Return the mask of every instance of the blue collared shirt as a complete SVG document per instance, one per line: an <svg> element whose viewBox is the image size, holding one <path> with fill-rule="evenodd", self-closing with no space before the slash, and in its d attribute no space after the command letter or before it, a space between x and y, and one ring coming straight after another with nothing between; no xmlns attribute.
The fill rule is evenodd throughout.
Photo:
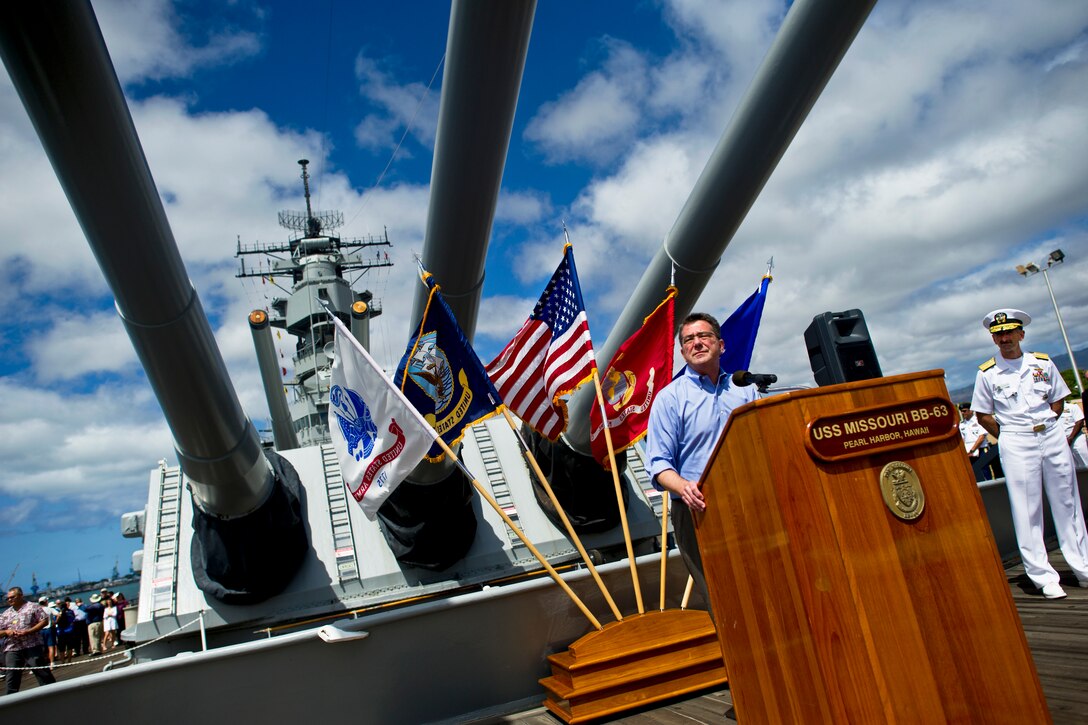
<svg viewBox="0 0 1088 725"><path fill-rule="evenodd" d="M708 376L698 374L686 365L677 376L657 396L651 409L648 427L648 453L650 473L654 486L659 490L665 490L657 483L657 476L667 470L673 470L686 479L696 482L701 476L730 415L734 409L759 397L756 386L734 387L730 376L722 371L715 386ZM675 493L670 498L679 499Z"/></svg>

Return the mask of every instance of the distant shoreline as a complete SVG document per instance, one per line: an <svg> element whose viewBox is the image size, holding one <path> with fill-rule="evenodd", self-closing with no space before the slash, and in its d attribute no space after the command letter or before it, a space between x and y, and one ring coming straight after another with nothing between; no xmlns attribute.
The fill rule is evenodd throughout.
<svg viewBox="0 0 1088 725"><path fill-rule="evenodd" d="M121 592L130 603L138 600L140 580L139 574L115 579L106 579L95 581L85 581L46 590L41 590L36 594L27 593L27 597L35 601L43 596L52 601L67 597L73 601L77 599L83 599L86 603L92 595L98 593L104 588L112 593Z"/></svg>

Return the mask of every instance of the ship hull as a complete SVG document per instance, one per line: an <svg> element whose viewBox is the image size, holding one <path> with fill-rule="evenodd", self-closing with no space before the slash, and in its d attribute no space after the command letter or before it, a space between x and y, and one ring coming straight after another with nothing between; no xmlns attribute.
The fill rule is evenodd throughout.
<svg viewBox="0 0 1088 725"><path fill-rule="evenodd" d="M161 723L222 722L236 717L251 722L317 721L350 717L354 722L401 723L459 722L511 712L541 704L544 694L537 680L549 674L547 655L560 651L592 629L586 618L550 579L540 578L350 619L331 621L260 640L131 665L1 698L0 707L11 720L84 718L89 703L123 703L128 721ZM636 611L630 568L625 560L597 568L625 614ZM640 583L646 607L658 608L660 555L646 555L637 559ZM583 569L566 574L563 579L598 612L608 611L589 573ZM667 607L679 607L687 576L682 562L674 551L667 561Z"/></svg>

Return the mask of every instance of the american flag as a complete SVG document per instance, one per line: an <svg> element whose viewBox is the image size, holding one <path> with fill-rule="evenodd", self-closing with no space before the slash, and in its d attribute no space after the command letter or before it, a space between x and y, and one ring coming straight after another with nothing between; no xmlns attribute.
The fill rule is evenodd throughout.
<svg viewBox="0 0 1088 725"><path fill-rule="evenodd" d="M564 249L564 256L529 318L511 341L485 369L506 405L535 430L550 440L556 440L566 427L567 421L566 403L560 398L591 378L595 364L589 328L578 281L572 247L568 243Z"/></svg>

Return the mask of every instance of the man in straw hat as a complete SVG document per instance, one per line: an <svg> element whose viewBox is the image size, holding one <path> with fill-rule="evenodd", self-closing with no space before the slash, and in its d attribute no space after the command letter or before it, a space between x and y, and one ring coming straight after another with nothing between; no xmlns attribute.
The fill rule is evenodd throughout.
<svg viewBox="0 0 1088 725"><path fill-rule="evenodd" d="M1022 351L1021 345L1030 316L1021 310L1004 308L992 311L983 321L1000 353L979 366L971 406L983 428L998 439L1001 463L1005 473L1014 528L1026 574L1047 599L1065 598L1058 573L1049 563L1044 542L1042 494L1045 489L1053 516L1063 556L1074 572L1081 587L1088 587L1088 537L1071 453L1058 418L1062 412L1064 399L1070 392L1054 363L1045 354Z"/></svg>
<svg viewBox="0 0 1088 725"><path fill-rule="evenodd" d="M101 646L103 635L103 626L105 606L102 602L102 595L97 593L91 595L89 603L83 607L87 618L87 633L89 640L89 654L99 654L102 650Z"/></svg>

